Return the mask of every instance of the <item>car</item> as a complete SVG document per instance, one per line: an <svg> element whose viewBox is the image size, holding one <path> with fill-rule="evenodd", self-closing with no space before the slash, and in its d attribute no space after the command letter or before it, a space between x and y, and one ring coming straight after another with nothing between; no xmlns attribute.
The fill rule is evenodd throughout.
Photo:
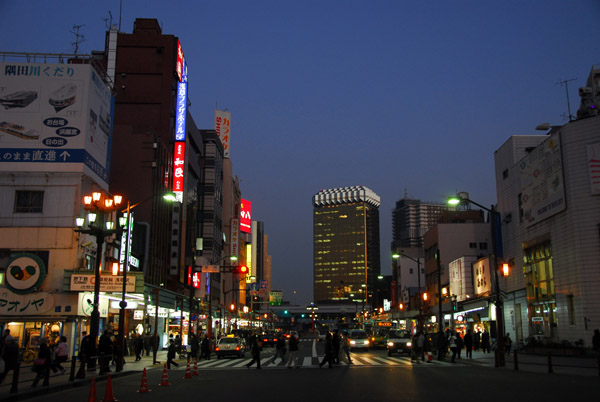
<svg viewBox="0 0 600 402"><path fill-rule="evenodd" d="M245 356L246 348L246 343L244 339L240 337L232 336L227 336L229 337L224 337L219 340L215 348L215 352L218 358L233 355L242 358Z"/></svg>
<svg viewBox="0 0 600 402"><path fill-rule="evenodd" d="M406 330L391 330L388 335L387 350L388 356L392 356L393 353L406 353L410 355L412 348L412 337L410 331Z"/></svg>
<svg viewBox="0 0 600 402"><path fill-rule="evenodd" d="M378 330L377 332L371 335L371 347L374 348L379 348L383 349L387 347L388 331L386 330Z"/></svg>
<svg viewBox="0 0 600 402"><path fill-rule="evenodd" d="M274 346L276 342L277 338L277 335L273 333L266 332L259 335L259 342L262 342L262 347L269 346Z"/></svg>
<svg viewBox="0 0 600 402"><path fill-rule="evenodd" d="M349 342L350 350L360 349L367 350L369 349L369 338L366 332L362 330L355 330L350 330L349 337Z"/></svg>

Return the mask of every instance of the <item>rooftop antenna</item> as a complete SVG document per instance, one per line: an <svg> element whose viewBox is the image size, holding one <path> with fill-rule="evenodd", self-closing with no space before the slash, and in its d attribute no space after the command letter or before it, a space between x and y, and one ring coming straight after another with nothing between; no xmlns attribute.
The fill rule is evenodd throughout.
<svg viewBox="0 0 600 402"><path fill-rule="evenodd" d="M106 29L109 30L112 28L112 21L113 17L111 12L109 9L109 12L108 10L109 18L104 18L105 26Z"/></svg>
<svg viewBox="0 0 600 402"><path fill-rule="evenodd" d="M77 54L79 50L79 44L85 41L84 35L80 33L80 28L86 25L83 24L81 25L75 25L73 26L73 30L69 32L75 35L76 39L74 40L76 41L71 44L74 46L74 54Z"/></svg>
<svg viewBox="0 0 600 402"><path fill-rule="evenodd" d="M121 25L122 9L122 0L120 0L119 18L119 32L121 32Z"/></svg>
<svg viewBox="0 0 600 402"><path fill-rule="evenodd" d="M568 82L576 80L578 78L574 78L565 80L560 80L554 85L559 85L562 87L564 83L566 90L566 96L567 100L568 112L569 122L573 122L572 118L570 106L569 96L568 89Z"/></svg>

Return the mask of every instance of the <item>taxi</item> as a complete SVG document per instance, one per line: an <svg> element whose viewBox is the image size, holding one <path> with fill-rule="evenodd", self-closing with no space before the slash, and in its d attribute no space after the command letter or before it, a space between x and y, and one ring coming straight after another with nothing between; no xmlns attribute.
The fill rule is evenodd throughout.
<svg viewBox="0 0 600 402"><path fill-rule="evenodd" d="M243 338L232 335L228 335L227 337L224 337L219 340L215 348L215 352L218 359L227 356L236 356L242 358L245 356L246 348L246 343Z"/></svg>

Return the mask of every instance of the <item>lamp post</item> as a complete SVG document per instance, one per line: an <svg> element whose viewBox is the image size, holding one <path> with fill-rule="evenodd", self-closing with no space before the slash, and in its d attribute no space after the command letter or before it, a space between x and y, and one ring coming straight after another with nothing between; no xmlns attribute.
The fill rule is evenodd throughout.
<svg viewBox="0 0 600 402"><path fill-rule="evenodd" d="M423 326L421 294L421 265L420 258L415 259L405 254L401 250L401 252L392 254L392 257L396 262L401 256L417 263L417 267L418 289L418 299L417 303L418 309L418 331L422 331Z"/></svg>
<svg viewBox="0 0 600 402"><path fill-rule="evenodd" d="M505 366L504 346L504 323L503 308L498 275L498 258L497 254L496 221L500 217L500 213L496 211L493 204L489 209L484 206L469 199L467 193L459 193L458 195L449 197L447 201L449 205L469 204L470 203L490 213L491 238L492 242L492 262L495 284L495 303L496 315L497 337L497 349L495 352L495 367L501 367Z"/></svg>
<svg viewBox="0 0 600 402"><path fill-rule="evenodd" d="M210 291L211 289L209 286L208 293L208 310L209 310L207 318L207 335L209 339L212 339L212 296ZM238 258L237 255L232 255L223 257L216 261L216 264L219 265L219 273L227 271L222 270L220 265L222 261L228 258L232 261L237 261ZM211 282L211 272L208 273L209 285Z"/></svg>
<svg viewBox="0 0 600 402"><path fill-rule="evenodd" d="M315 310L318 310L318 307L316 307L313 301L308 307L307 305L307 310L310 310L311 312L312 329L311 331L314 338L315 328Z"/></svg>
<svg viewBox="0 0 600 402"><path fill-rule="evenodd" d="M101 276L101 265L104 242L106 237L116 234L119 230L115 228L115 222L110 219L105 221L105 215L110 214L120 207L122 200L122 196L118 195L113 196L102 191L96 191L83 197L83 207L88 212L85 218L80 217L76 218L76 227L75 232L93 235L96 239L96 256L94 278L94 291L93 308L90 318L90 336L94 351L93 356L97 356L97 343L99 328L100 317L99 306L99 300ZM88 361L88 369L95 369L96 363L95 357Z"/></svg>

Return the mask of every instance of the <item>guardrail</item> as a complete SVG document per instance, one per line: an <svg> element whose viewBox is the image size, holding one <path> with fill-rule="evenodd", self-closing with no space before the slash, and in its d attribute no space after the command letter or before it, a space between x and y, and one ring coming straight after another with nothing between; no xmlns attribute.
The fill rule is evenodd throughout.
<svg viewBox="0 0 600 402"><path fill-rule="evenodd" d="M546 359L546 363L528 362L521 362L520 364L534 365L543 366L547 366L547 372L551 374L554 373L554 367L578 368L579 369L598 369L598 374L600 377L600 353L596 355L596 366L569 365L565 364L553 364L552 351L547 351ZM519 370L519 354L518 350L513 350L514 362L514 370L517 371Z"/></svg>

